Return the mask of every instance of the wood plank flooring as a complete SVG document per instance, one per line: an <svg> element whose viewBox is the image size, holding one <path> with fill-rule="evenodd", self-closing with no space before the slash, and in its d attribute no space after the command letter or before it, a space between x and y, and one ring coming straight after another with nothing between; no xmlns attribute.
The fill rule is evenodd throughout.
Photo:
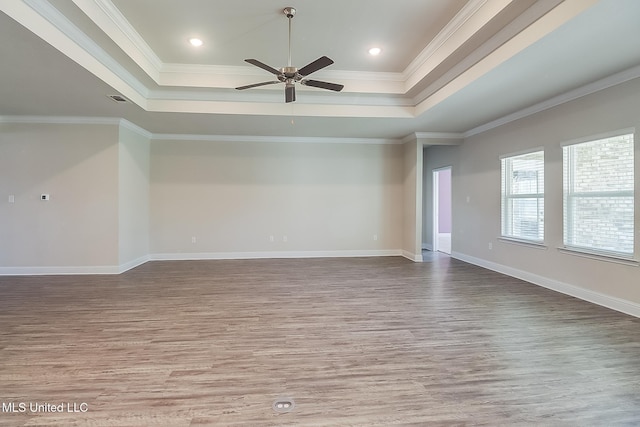
<svg viewBox="0 0 640 427"><path fill-rule="evenodd" d="M395 257L376 258L151 262L119 276L0 277L0 426L403 426L458 425L640 425L640 320L446 257L435 255L422 264ZM296 407L289 413L276 413L271 406L278 397L292 397ZM63 412L44 411L44 405L63 405ZM40 410L31 411L31 404L41 404Z"/></svg>

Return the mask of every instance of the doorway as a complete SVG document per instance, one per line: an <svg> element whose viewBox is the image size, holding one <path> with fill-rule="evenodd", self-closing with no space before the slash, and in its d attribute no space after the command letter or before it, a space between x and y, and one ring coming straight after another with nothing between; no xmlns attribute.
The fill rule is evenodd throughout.
<svg viewBox="0 0 640 427"><path fill-rule="evenodd" d="M433 205L434 209L433 214L433 250L449 254L451 253L452 208L452 194L451 167L446 167L433 170L433 196L434 194Z"/></svg>

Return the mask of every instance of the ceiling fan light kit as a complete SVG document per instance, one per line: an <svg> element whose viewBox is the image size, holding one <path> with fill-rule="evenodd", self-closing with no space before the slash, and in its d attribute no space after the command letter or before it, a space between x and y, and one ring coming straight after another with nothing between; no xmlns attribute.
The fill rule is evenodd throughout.
<svg viewBox="0 0 640 427"><path fill-rule="evenodd" d="M245 59L246 62L274 74L278 80L269 81L252 84L235 88L238 90L243 90L272 84L285 83L285 103L296 101L295 84L298 82L303 85L339 92L343 89L344 85L309 79L305 79L305 77L334 63L330 58L323 56L299 69L291 65L291 22L296 13L296 9L292 7L285 7L283 11L289 22L289 41L288 66L276 69L255 59Z"/></svg>

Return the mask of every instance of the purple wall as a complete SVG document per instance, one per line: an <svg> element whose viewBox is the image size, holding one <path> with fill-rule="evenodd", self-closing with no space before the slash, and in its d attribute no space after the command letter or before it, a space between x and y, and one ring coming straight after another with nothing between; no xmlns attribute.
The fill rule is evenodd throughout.
<svg viewBox="0 0 640 427"><path fill-rule="evenodd" d="M451 169L446 169L437 172L438 174L438 206L439 210L438 215L438 232L443 233L451 233Z"/></svg>

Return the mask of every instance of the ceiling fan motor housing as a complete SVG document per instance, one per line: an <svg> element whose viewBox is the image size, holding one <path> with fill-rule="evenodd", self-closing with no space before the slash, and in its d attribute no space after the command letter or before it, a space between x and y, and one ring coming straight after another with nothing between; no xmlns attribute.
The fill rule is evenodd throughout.
<svg viewBox="0 0 640 427"><path fill-rule="evenodd" d="M281 73L285 75L288 78L296 78L297 81L303 77L298 74L298 69L295 67L291 66L281 68Z"/></svg>

